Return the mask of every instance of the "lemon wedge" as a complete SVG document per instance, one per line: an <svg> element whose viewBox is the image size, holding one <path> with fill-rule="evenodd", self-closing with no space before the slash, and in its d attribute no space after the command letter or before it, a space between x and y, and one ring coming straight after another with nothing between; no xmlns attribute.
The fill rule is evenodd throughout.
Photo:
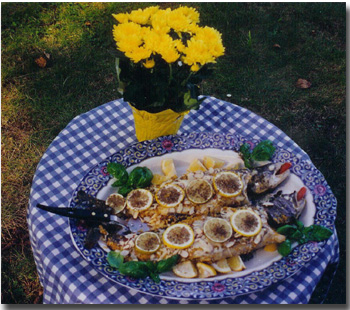
<svg viewBox="0 0 350 310"><path fill-rule="evenodd" d="M193 244L194 240L194 233L192 229L189 225L181 223L177 223L168 227L164 232L162 238L165 245L170 248L180 249L184 249L189 247Z"/></svg>
<svg viewBox="0 0 350 310"><path fill-rule="evenodd" d="M227 197L234 197L239 195L242 191L243 187L243 183L240 177L236 173L229 171L224 171L215 175L214 179L213 177L213 182L215 190L222 196Z"/></svg>
<svg viewBox="0 0 350 310"><path fill-rule="evenodd" d="M271 243L273 244L269 244L264 247L264 250L268 252L272 252L276 251L278 247L276 243Z"/></svg>
<svg viewBox="0 0 350 310"><path fill-rule="evenodd" d="M174 273L176 275L183 278L194 278L198 276L198 272L196 268L192 262L190 261L185 261L183 262L178 264L174 266L172 270Z"/></svg>
<svg viewBox="0 0 350 310"><path fill-rule="evenodd" d="M176 177L177 175L173 159L167 158L169 159L163 159L161 162L161 169L164 174L167 178L168 179L174 176Z"/></svg>
<svg viewBox="0 0 350 310"><path fill-rule="evenodd" d="M215 269L211 266L207 264L200 262L196 264L198 271L199 277L202 278L206 278L211 277L217 275L217 273Z"/></svg>
<svg viewBox="0 0 350 310"><path fill-rule="evenodd" d="M233 256L229 258L228 257L227 262L232 271L241 271L245 269L247 269L246 268L240 256Z"/></svg>
<svg viewBox="0 0 350 310"><path fill-rule="evenodd" d="M212 263L212 267L217 271L221 273L227 273L231 272L231 269L227 261L227 259L222 259L214 263Z"/></svg>
<svg viewBox="0 0 350 310"><path fill-rule="evenodd" d="M261 231L262 227L262 222L260 217L258 214L251 210L245 209L238 209L231 215L230 220L232 227L236 233L240 234L247 237L251 237L256 235Z"/></svg>
<svg viewBox="0 0 350 310"><path fill-rule="evenodd" d="M120 212L125 208L126 204L125 198L122 195L118 194L112 194L107 198L106 202L106 206L107 205L113 209L113 213L116 214Z"/></svg>
<svg viewBox="0 0 350 310"><path fill-rule="evenodd" d="M192 172L200 171L204 171L208 170L206 168L199 159L194 159L190 164L187 170L187 171Z"/></svg>
<svg viewBox="0 0 350 310"><path fill-rule="evenodd" d="M224 166L225 165L225 161L224 160L209 156L204 156L203 159L203 163L204 165L207 169L212 168L220 168Z"/></svg>
<svg viewBox="0 0 350 310"><path fill-rule="evenodd" d="M158 235L156 233L152 232L144 232L137 237L135 241L135 249L139 252L143 254L150 254L155 252L159 249L160 245L160 239Z"/></svg>
<svg viewBox="0 0 350 310"><path fill-rule="evenodd" d="M167 180L169 179L164 175L156 174L154 174L151 182L152 182L153 185L159 185L163 183Z"/></svg>
<svg viewBox="0 0 350 310"><path fill-rule="evenodd" d="M184 191L180 186L173 184L168 184L163 186L158 190L158 191L155 196L157 202L162 206L170 208L175 207L179 204L181 203L185 196L185 192Z"/></svg>
<svg viewBox="0 0 350 310"><path fill-rule="evenodd" d="M137 211L143 211L149 209L153 202L153 197L151 192L145 189L135 189L130 192L127 196L126 200L126 204L129 209Z"/></svg>
<svg viewBox="0 0 350 310"><path fill-rule="evenodd" d="M211 198L213 194L213 190L211 185L208 181L201 179L197 179L190 181L187 186L186 189L187 198L192 202L197 204L201 204L206 202Z"/></svg>
<svg viewBox="0 0 350 310"><path fill-rule="evenodd" d="M230 224L227 220L219 218L209 218L205 223L203 227L204 234L205 234L207 238L214 242L224 242L228 240L232 235L233 232Z"/></svg>

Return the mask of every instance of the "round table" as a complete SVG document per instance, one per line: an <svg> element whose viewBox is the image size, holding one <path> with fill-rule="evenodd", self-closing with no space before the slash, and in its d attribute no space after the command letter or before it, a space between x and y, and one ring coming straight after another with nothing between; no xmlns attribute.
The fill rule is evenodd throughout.
<svg viewBox="0 0 350 310"><path fill-rule="evenodd" d="M41 284L44 289L43 302L49 304L199 304L304 304L308 303L314 290L322 277L329 277L325 281L331 281L339 260L339 247L336 232L329 239L320 253L294 275L259 292L230 298L211 300L177 300L155 297L120 285L108 279L95 270L77 251L71 239L69 222L68 218L55 215L35 208L38 203L55 206L68 206L73 193L81 180L89 169L117 151L137 141L135 134L131 108L122 100L115 100L76 117L59 134L47 149L38 166L32 184L27 218L32 249ZM206 97L199 110L190 112L185 119L178 133L201 132L235 133L255 139L269 139L278 146L285 149L306 161L310 161L308 155L294 142L278 128L245 108L211 97ZM323 302L321 297L317 302Z"/></svg>

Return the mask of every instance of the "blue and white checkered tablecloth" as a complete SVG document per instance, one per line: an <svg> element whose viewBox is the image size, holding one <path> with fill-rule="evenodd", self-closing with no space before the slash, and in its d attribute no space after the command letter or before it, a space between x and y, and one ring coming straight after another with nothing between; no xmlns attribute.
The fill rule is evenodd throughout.
<svg viewBox="0 0 350 310"><path fill-rule="evenodd" d="M120 99L105 104L88 112L74 118L68 125L54 140L44 154L38 166L33 180L27 217L32 248L40 280L44 290L43 302L49 304L199 304L306 304L327 267L338 263L339 251L337 236L335 232L320 253L293 276L256 293L230 298L214 300L175 300L155 297L122 286L108 279L95 270L89 262L85 261L76 249L71 239L68 219L35 208L38 203L55 206L68 206L72 194L88 170L109 156L132 143L137 142L134 131L133 118L130 107ZM245 108L211 97L207 97L198 111L192 111L186 116L179 133L190 132L206 132L235 133L255 139L269 139L279 146L295 154L304 160L310 160L306 153L278 128Z"/></svg>

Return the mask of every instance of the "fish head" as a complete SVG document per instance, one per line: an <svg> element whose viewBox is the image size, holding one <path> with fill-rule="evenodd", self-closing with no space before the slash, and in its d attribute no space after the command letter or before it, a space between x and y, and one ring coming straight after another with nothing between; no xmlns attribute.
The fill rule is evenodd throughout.
<svg viewBox="0 0 350 310"><path fill-rule="evenodd" d="M269 217L270 223L280 225L291 223L298 218L305 207L306 203L305 195L306 193L306 188L302 187L298 192L294 191L291 193L283 194L282 191L266 196L259 204L264 207Z"/></svg>
<svg viewBox="0 0 350 310"><path fill-rule="evenodd" d="M253 168L251 172L252 176L249 183L249 189L253 191L254 193L259 194L263 193L267 191L275 188L283 182L290 174L290 170L291 164L289 163L283 163L269 163L265 165L258 167Z"/></svg>

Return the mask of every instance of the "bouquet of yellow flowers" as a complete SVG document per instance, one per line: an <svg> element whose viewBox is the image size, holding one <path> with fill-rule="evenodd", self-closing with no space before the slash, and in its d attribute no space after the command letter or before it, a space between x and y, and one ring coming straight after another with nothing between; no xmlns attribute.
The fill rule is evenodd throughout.
<svg viewBox="0 0 350 310"><path fill-rule="evenodd" d="M202 100L198 99L199 93L199 84L211 71L209 65L216 62L217 57L223 55L225 50L222 43L221 34L215 29L207 26L203 27L199 26L199 13L193 8L181 6L175 9L161 9L157 6L152 6L147 8L135 10L129 13L112 14L119 23L113 27L113 35L116 42L118 56L116 61L119 86L119 91L123 94L124 100L137 109L153 113L157 113L169 109L177 113L199 108Z"/></svg>

